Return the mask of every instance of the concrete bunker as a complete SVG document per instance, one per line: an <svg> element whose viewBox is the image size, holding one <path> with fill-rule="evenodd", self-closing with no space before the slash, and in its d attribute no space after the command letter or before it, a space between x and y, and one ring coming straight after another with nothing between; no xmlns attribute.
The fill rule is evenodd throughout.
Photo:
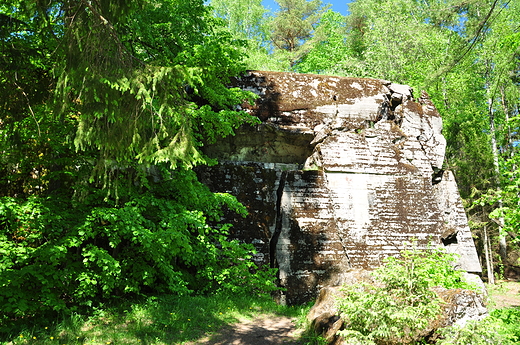
<svg viewBox="0 0 520 345"><path fill-rule="evenodd" d="M460 268L476 273L481 270L453 174L442 170L446 140L441 134L442 120L426 95L415 101L409 87L380 80L347 78L289 73L254 71L237 80L236 84L259 95L257 103L242 107L263 121L260 125L240 128L235 136L227 138L205 148L206 155L219 159L219 165L198 168L199 178L214 191L231 193L249 209L249 216L244 219L228 214L226 220L233 224L231 236L254 245L258 252L254 260L259 264L279 268L279 283L287 289L283 298L288 304L302 303L314 298L322 286L341 284L346 272L353 268L369 269L379 266L384 257L398 254L404 243L416 237L419 246L427 246L430 241L460 255Z"/></svg>

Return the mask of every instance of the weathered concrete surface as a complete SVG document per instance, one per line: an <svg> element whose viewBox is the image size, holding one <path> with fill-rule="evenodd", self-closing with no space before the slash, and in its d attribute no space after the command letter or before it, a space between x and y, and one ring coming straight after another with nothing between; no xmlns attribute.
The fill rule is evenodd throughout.
<svg viewBox="0 0 520 345"><path fill-rule="evenodd" d="M207 155L219 159L220 165L199 169L200 178L214 191L231 193L248 207L250 214L246 219L230 219L234 224L234 236L256 245L259 252L256 258L258 263L278 267L280 284L287 288L285 299L290 303L301 303L315 297L320 287L337 281L343 272L353 267L368 268L379 266L383 258L398 253L404 242L416 238L422 247L430 241L441 246L444 240L450 251L463 255L458 266L473 273L481 270L455 183L451 174L442 171L446 139L441 135L442 119L425 94L415 102L409 87L380 80L332 77L327 76L255 71L236 81L236 85L260 95L254 105L242 106L263 121L259 126L241 128L237 134L204 149Z"/></svg>

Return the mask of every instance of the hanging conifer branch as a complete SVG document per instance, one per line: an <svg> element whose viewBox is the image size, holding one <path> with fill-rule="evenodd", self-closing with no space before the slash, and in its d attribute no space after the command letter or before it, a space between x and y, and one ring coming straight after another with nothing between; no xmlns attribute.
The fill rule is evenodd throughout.
<svg viewBox="0 0 520 345"><path fill-rule="evenodd" d="M75 111L79 123L75 140L77 150L97 149L101 153L96 171L100 174L113 164L122 165L135 161L145 165L166 162L173 168L180 166L190 167L205 162L199 148L207 138L231 134L234 128L249 118L246 114L228 110L231 106L241 103L249 95L242 91L224 87L228 77L239 73L244 68L235 63L240 54L229 34L213 28L216 22L208 17L208 10L200 1L192 0L187 3L147 3L134 21L128 16L117 17L112 13L108 13L101 1L71 1L67 12L73 13L66 29L65 61L61 68L57 92L62 105L61 111ZM148 20L150 26L156 25L157 31L142 31ZM144 55L139 42L147 41L148 51ZM198 122L216 125L211 130L201 127ZM150 51L150 47L157 47L162 50L157 55ZM158 23L156 10L160 7L161 11ZM187 93L188 89L194 90L194 98ZM190 6L190 12L179 9L186 6ZM225 48L222 42L228 42Z"/></svg>

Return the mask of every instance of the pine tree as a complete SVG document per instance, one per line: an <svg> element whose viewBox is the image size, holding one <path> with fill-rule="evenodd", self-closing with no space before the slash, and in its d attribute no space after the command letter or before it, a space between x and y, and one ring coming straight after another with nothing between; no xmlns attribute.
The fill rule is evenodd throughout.
<svg viewBox="0 0 520 345"><path fill-rule="evenodd" d="M286 55L291 67L310 49L309 44L306 44L311 37L315 28L323 14L330 6L323 6L321 0L278 0L279 10L270 24L271 30L271 39L274 45L279 52L286 53Z"/></svg>

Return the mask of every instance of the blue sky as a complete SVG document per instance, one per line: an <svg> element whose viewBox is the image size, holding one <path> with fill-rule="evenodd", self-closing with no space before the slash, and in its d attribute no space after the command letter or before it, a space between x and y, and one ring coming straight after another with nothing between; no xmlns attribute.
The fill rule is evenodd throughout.
<svg viewBox="0 0 520 345"><path fill-rule="evenodd" d="M348 5L346 5L352 1L353 0L322 0L323 4L327 4L327 3L332 5L331 9L344 15L347 15L348 11ZM273 0L263 0L263 3L264 7L272 9L274 11L278 9L278 7L275 1Z"/></svg>

